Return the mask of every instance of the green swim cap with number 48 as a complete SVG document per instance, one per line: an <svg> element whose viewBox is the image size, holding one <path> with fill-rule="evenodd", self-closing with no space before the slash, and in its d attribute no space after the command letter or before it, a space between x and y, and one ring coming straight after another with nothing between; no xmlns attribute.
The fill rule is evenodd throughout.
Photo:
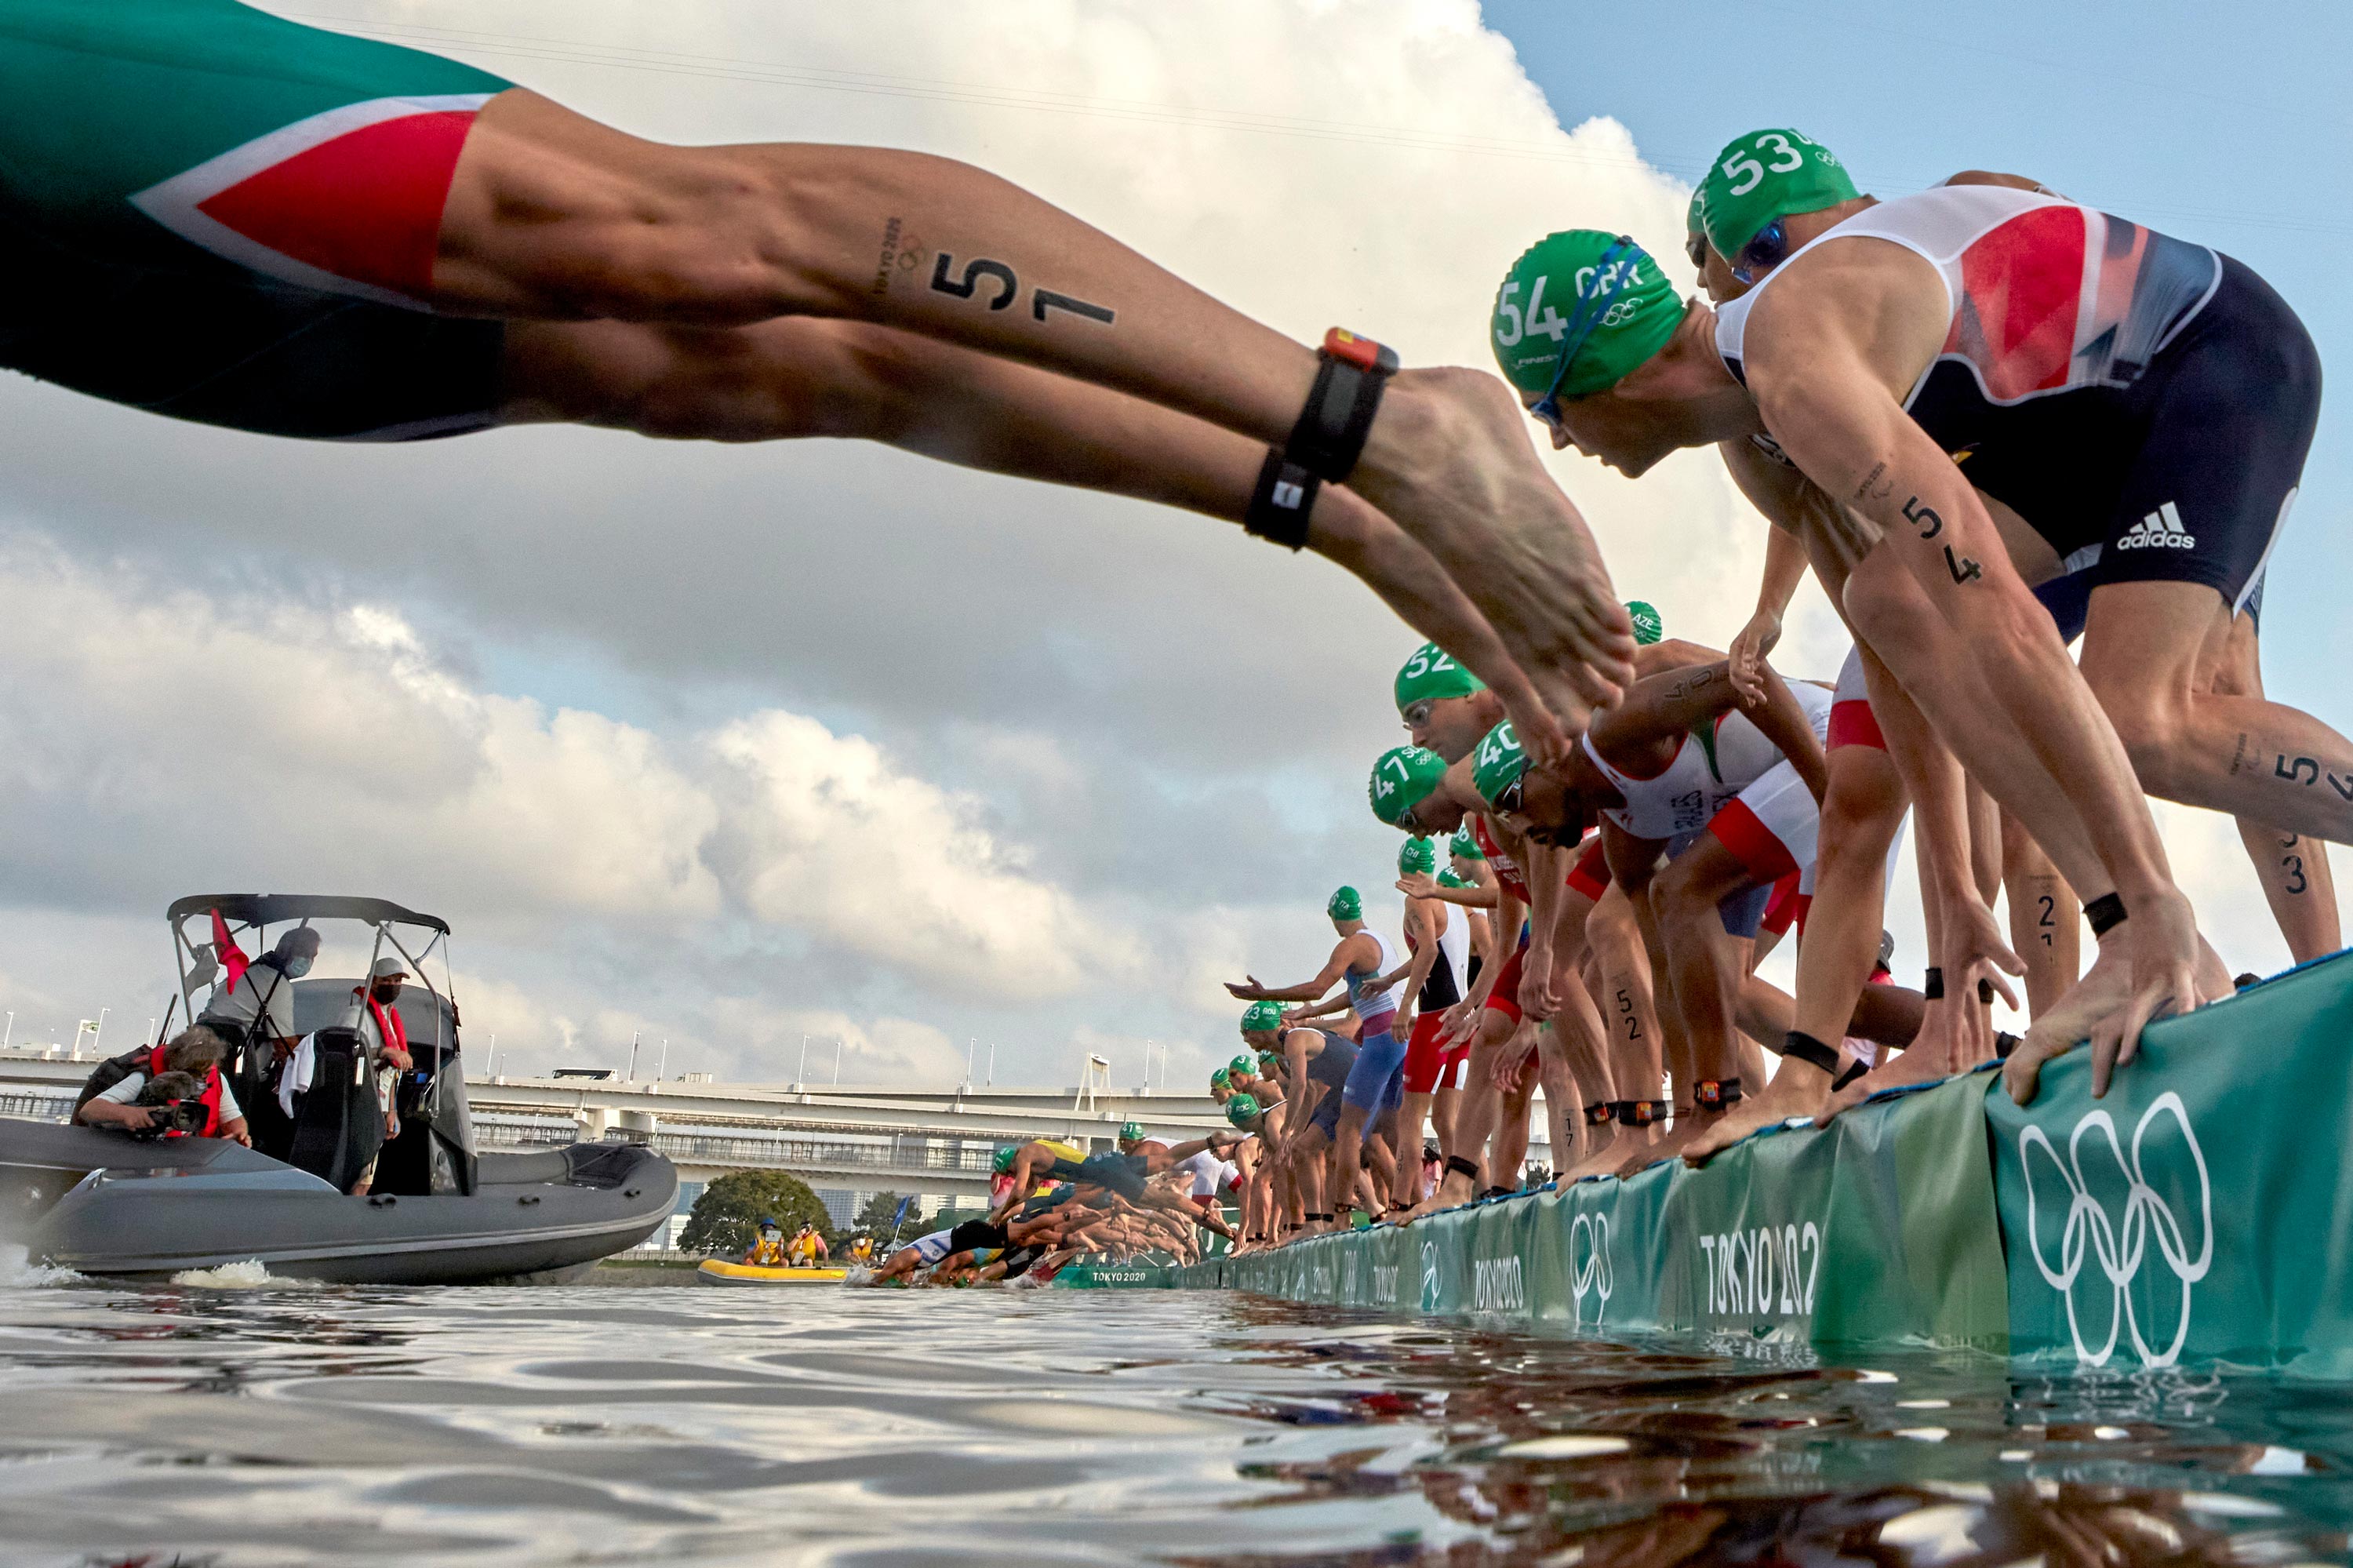
<svg viewBox="0 0 2353 1568"><path fill-rule="evenodd" d="M1652 256L1627 238L1592 228L1554 233L1535 244L1515 261L1499 289L1491 324L1491 346L1504 377L1524 393L1578 397L1607 390L1656 354L1670 340L1683 316L1683 299Z"/></svg>
<svg viewBox="0 0 2353 1568"><path fill-rule="evenodd" d="M1485 683L1433 642L1427 642L1401 666L1392 684L1396 705L1400 713L1420 701L1468 696L1486 689Z"/></svg>
<svg viewBox="0 0 2353 1568"><path fill-rule="evenodd" d="M1245 1033L1273 1031L1281 1028L1282 1013L1281 1004L1269 999L1250 1002L1240 1020L1240 1031Z"/></svg>
<svg viewBox="0 0 2353 1568"><path fill-rule="evenodd" d="M1387 825L1397 826L1405 814L1435 791L1449 766L1441 755L1427 747L1403 745L1383 753L1374 766L1367 785L1368 799L1375 815Z"/></svg>
<svg viewBox="0 0 2353 1568"><path fill-rule="evenodd" d="M1755 131L1736 138L1721 150L1701 185L1701 212L1711 245L1729 262L1738 267L1744 250L1768 224L1782 217L1821 210L1857 197L1859 194L1848 172L1831 151L1792 129Z"/></svg>
<svg viewBox="0 0 2353 1568"><path fill-rule="evenodd" d="M1513 725L1509 720L1496 726L1480 743L1473 758L1473 785L1481 798L1492 806L1500 795L1526 771L1528 761Z"/></svg>

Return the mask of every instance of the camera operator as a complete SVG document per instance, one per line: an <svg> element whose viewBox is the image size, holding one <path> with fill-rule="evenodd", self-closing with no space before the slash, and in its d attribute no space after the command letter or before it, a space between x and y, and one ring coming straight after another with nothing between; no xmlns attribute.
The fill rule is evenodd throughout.
<svg viewBox="0 0 2353 1568"><path fill-rule="evenodd" d="M227 1054L227 1043L211 1029L199 1023L165 1044L140 1049L101 1064L84 1088L85 1097L73 1117L77 1124L137 1132L172 1128L174 1119L168 1108L174 1101L193 1101L204 1109L201 1121L184 1129L199 1136L223 1138L251 1146L246 1118L219 1068Z"/></svg>

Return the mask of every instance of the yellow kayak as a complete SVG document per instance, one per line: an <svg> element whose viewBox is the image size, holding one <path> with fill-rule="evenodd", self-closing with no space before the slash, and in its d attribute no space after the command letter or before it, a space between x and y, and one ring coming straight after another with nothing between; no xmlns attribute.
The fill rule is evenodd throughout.
<svg viewBox="0 0 2353 1568"><path fill-rule="evenodd" d="M698 1268L698 1284L720 1286L773 1285L839 1285L844 1278L848 1270L838 1267L764 1266L712 1258L704 1260Z"/></svg>

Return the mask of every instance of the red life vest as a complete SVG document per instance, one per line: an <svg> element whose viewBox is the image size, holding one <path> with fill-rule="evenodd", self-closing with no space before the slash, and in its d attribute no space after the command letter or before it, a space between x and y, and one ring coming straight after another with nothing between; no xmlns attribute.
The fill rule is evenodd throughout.
<svg viewBox="0 0 2353 1568"><path fill-rule="evenodd" d="M205 1107L206 1115L204 1126L195 1136L211 1137L216 1135L219 1127L223 1080L216 1065L206 1069L199 1102ZM167 1046L158 1044L149 1051L146 1072L151 1082L165 1071L164 1062ZM175 1131L168 1136L185 1136Z"/></svg>

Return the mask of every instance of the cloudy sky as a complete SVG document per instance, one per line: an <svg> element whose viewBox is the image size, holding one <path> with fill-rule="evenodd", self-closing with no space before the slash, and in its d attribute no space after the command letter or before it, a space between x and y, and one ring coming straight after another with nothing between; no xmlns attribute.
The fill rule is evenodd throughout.
<svg viewBox="0 0 2353 1568"><path fill-rule="evenodd" d="M669 1043L669 1068L760 1079L829 1075L839 1037L844 1082L951 1077L995 1044L997 1082L1070 1083L1091 1050L1135 1083L1153 1041L1185 1078L1229 1054L1234 1012L1219 977L1303 978L1330 945L1320 905L1337 882L1385 889L1397 842L1363 808L1366 764L1396 733L1388 678L1416 641L1348 577L1188 515L964 472L872 448L823 442L726 449L544 428L385 450L275 442L153 418L9 376L0 385L0 998L20 1039L62 1039L105 1005L111 1041L156 1012L170 987L161 909L177 895L224 888L372 892L449 918L473 1048L496 1033L503 1068L619 1064L633 1031ZM320 0L299 16L468 58L638 133L682 141L806 140L901 145L979 162L1091 219L1241 308L1307 340L1335 321L1377 333L1412 361L1481 364L1493 281L1530 238L1572 222L1628 229L1672 256L1690 177L1722 136L1780 106L1665 101L1661 81L1599 80L1555 9L1447 0L1198 0L1182 6L1004 0L981 11L595 0ZM1686 455L1634 486L1573 458L1555 470L1596 522L1620 587L1659 602L1674 631L1721 643L1752 603L1762 537L1710 456ZM2279 949L2224 824L2172 813L2176 854L2233 963L2267 964ZM2063 124L2045 146L1905 127L1887 167L2071 166L2099 138ZM1842 648L1810 588L1780 661L1793 674L1831 675ZM2343 518L2342 483L2307 489L2299 536ZM1629 124L1672 148L1647 159ZM1916 915L1895 919L1917 962Z"/></svg>

